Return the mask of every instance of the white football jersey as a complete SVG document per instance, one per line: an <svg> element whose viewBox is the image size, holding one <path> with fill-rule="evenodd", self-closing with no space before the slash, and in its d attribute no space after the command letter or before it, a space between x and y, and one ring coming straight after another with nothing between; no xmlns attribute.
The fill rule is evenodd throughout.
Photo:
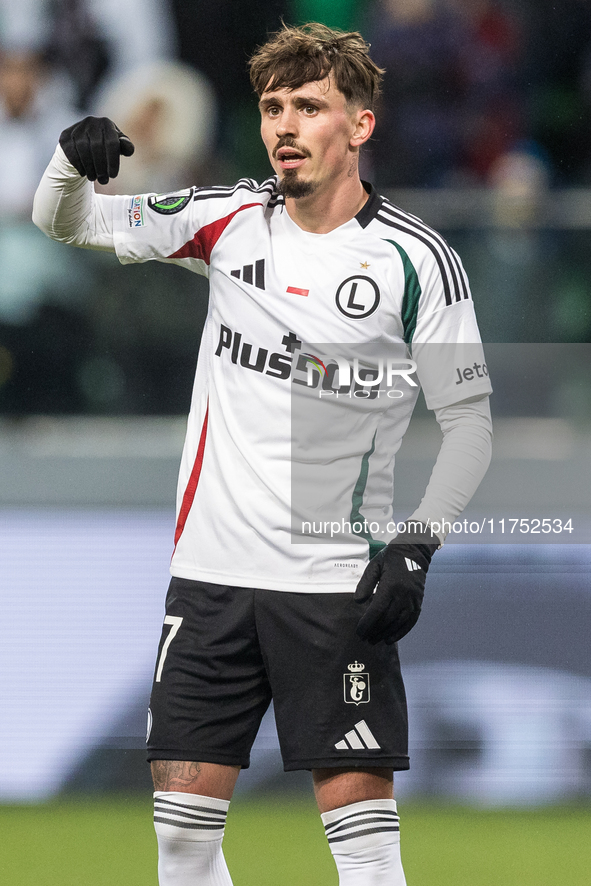
<svg viewBox="0 0 591 886"><path fill-rule="evenodd" d="M170 195L145 195L112 199L115 250L123 264L154 259L176 263L210 278L209 309L201 343L177 494L177 522L171 572L175 576L222 584L302 592L352 592L368 560L370 545L386 543L395 533L388 525L392 515L394 459L414 408L420 380L430 409L491 392L466 275L457 256L439 235L371 190L366 204L354 219L327 234L305 233L289 217L274 177L260 185L245 179L231 187L192 189Z"/></svg>

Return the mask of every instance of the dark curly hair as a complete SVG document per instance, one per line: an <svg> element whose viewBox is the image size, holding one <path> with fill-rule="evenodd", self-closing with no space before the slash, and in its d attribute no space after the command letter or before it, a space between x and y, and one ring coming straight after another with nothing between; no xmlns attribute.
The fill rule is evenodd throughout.
<svg viewBox="0 0 591 886"><path fill-rule="evenodd" d="M306 83L320 81L330 74L336 86L345 97L347 103L372 110L380 90L380 84L384 71L375 64L369 55L369 45L358 32L345 32L331 28L319 23L310 23L297 28L285 25L254 53L249 63L251 83L259 98L264 92L284 88L292 90L300 87Z"/></svg>

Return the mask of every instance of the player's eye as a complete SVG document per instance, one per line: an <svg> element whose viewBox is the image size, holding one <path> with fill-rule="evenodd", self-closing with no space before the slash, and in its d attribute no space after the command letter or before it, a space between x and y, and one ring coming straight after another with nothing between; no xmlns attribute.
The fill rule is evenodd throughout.
<svg viewBox="0 0 591 886"><path fill-rule="evenodd" d="M318 109L314 106L310 105L304 107L304 111L306 115L311 116L315 114L317 110Z"/></svg>

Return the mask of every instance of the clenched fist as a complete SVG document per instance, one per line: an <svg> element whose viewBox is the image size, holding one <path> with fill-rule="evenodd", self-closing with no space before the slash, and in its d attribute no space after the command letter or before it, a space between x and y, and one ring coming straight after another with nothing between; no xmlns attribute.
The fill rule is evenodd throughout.
<svg viewBox="0 0 591 886"><path fill-rule="evenodd" d="M106 185L110 178L115 178L119 172L121 154L127 158L134 153L134 145L109 118L88 116L81 121L66 129L61 133L59 142L67 158L81 176L85 176L91 181L98 180L99 184Z"/></svg>

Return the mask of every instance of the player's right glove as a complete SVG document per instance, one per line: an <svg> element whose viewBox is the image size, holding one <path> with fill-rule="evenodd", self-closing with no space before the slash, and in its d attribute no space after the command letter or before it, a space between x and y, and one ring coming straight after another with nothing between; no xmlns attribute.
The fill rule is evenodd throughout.
<svg viewBox="0 0 591 886"><path fill-rule="evenodd" d="M384 640L388 645L397 642L409 632L418 620L423 600L426 576L433 553L439 547L440 541L429 528L418 524L418 531L406 531L398 535L394 541L387 545L370 561L358 583L354 596L355 601L360 604L370 602L357 627L357 633L360 638L374 644Z"/></svg>
<svg viewBox="0 0 591 886"><path fill-rule="evenodd" d="M107 184L109 179L118 176L121 155L128 157L134 153L134 145L109 118L88 116L81 121L66 129L61 133L59 142L67 158L81 176L85 176L91 181L98 180L99 184Z"/></svg>

